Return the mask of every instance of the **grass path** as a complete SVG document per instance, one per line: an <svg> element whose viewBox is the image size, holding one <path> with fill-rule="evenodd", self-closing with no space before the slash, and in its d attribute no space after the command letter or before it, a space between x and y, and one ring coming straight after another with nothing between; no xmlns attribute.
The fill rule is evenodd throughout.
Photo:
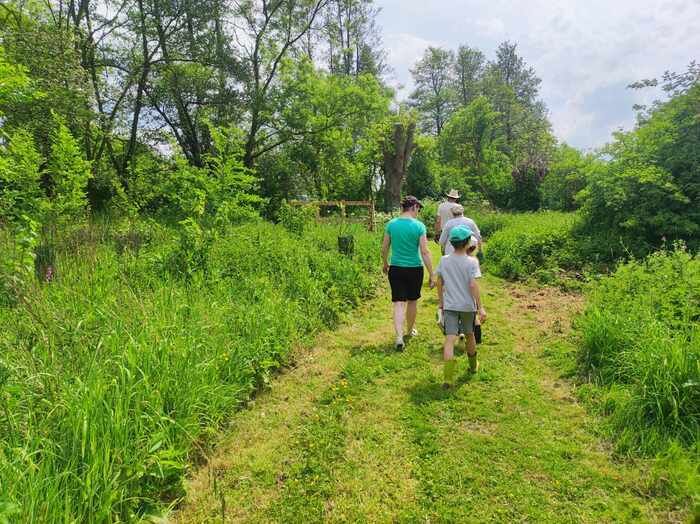
<svg viewBox="0 0 700 524"><path fill-rule="evenodd" d="M579 301L553 290L533 290L486 276L482 284L489 316L480 350L481 371L473 378L467 378L465 356L460 356L460 385L449 392L441 388L440 334L434 324L435 292L426 292L418 315L420 336L410 342L404 354L393 352L389 301L385 292L355 312L344 327L320 337L316 347L300 356L295 367L280 375L250 408L235 415L231 428L212 460L190 480L188 501L170 518L174 522L620 522L680 522L683 516L664 506L664 500L644 496L644 471L628 463L615 463L606 445L595 435L595 421L575 399L572 388L551 365L551 354L570 329L569 320Z"/></svg>

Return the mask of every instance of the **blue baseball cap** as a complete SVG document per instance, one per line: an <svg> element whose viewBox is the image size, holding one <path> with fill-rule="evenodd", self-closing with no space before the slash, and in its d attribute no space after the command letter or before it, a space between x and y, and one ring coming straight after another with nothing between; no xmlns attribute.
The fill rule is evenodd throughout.
<svg viewBox="0 0 700 524"><path fill-rule="evenodd" d="M467 240L472 236L472 232L470 228L466 226L456 226L450 230L449 241L461 242Z"/></svg>

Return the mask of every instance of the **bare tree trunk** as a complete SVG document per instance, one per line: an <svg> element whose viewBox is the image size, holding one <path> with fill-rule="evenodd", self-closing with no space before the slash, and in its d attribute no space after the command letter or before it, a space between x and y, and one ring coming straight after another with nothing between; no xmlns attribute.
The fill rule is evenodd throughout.
<svg viewBox="0 0 700 524"><path fill-rule="evenodd" d="M414 147L415 122L411 122L407 124L400 122L396 122L392 131L391 139L386 142L383 151L385 178L385 207L387 211L398 208L401 200L401 189L406 176L406 172Z"/></svg>

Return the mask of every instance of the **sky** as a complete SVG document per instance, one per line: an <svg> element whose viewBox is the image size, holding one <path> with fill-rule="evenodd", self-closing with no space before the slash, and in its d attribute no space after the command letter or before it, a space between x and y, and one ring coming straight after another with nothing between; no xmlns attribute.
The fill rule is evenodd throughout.
<svg viewBox="0 0 700 524"><path fill-rule="evenodd" d="M385 0L375 0L381 11L378 18L391 69L390 84L399 88L398 97L404 100L412 89L410 69L430 45L456 50L461 43L480 49L491 60L500 42L507 40L518 43L518 52L542 79L540 95L548 107L555 134L562 141L582 149L593 149L610 141L612 132L620 128L631 129L635 123L634 103L648 103L665 95L659 89L631 90L625 86L640 79L660 77L665 70L682 72L692 59L700 61L700 0Z"/></svg>

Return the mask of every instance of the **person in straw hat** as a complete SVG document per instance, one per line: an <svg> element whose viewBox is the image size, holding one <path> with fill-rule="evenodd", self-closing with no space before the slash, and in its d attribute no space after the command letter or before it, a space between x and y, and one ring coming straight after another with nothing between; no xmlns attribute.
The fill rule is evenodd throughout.
<svg viewBox="0 0 700 524"><path fill-rule="evenodd" d="M452 209L452 217L444 224L441 235L439 239L439 243L444 254L448 255L452 253L454 249L449 241L449 237L451 229L460 225L468 227L472 231L472 235L477 239L479 250L481 247L482 239L480 231L475 221L470 218L464 216L464 207L458 203Z"/></svg>
<svg viewBox="0 0 700 524"><path fill-rule="evenodd" d="M455 206L459 205L458 202L460 195L456 189L451 189L446 195L446 200L441 203L438 207L435 225L435 241L438 242L440 238L443 228L448 221L453 218L452 210Z"/></svg>

